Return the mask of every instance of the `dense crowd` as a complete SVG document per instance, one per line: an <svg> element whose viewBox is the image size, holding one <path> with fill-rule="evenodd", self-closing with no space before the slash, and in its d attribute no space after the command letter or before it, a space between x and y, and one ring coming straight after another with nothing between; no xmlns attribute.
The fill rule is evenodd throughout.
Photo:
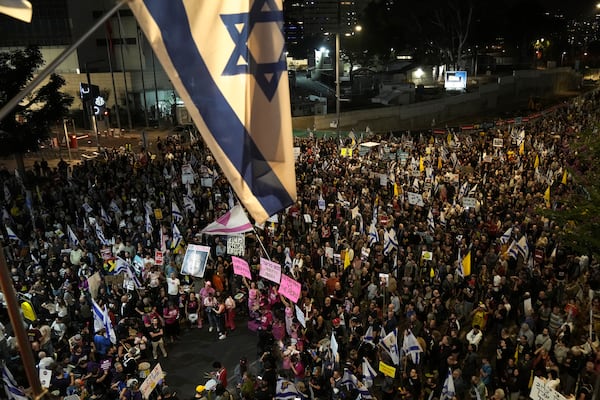
<svg viewBox="0 0 600 400"><path fill-rule="evenodd" d="M563 394L589 400L599 384L600 344L596 336L600 319L600 297L589 297L589 278L597 273L597 260L589 254L575 254L559 242L560 226L537 211L553 204L552 193L574 190L566 168L578 168L569 142L583 130L596 128L599 95L590 93L523 125L506 124L483 132L408 133L367 138L378 145L360 146L362 138L296 138L298 202L246 237L244 258L250 264L253 280L234 275L225 237L201 235L201 229L227 211L236 200L203 142L181 143L175 136L156 143L156 152L107 150L99 158L71 167L62 161L55 169L43 162L23 176L2 170L3 246L20 299L29 303L37 315L26 327L38 369L52 369L49 390L62 397L76 392L82 398L141 399L139 372L169 354L169 344L180 339L181 329L207 329L220 341L240 325L257 332L259 371L247 370L243 362L237 392L244 398L266 400L278 395L277 380L283 378L293 384L296 398L327 400L355 399L365 386L372 396L384 399L440 399L527 398L535 376ZM259 277L260 257L269 258L283 266L283 272L302 284L302 292L296 306L278 292L277 285ZM25 386L22 365L5 308L0 315L0 355L18 382ZM210 244L211 254L203 279L179 274L186 244ZM397 362L380 342L394 330L401 349L405 335L414 334L422 350L417 358L404 351ZM107 310L117 337L93 323L94 304ZM218 396L227 396L227 378L221 363L213 364ZM380 373L374 381L365 369L365 360L377 371L380 360L397 369L390 377ZM196 175L192 183L182 184L182 168L189 163ZM118 259L136 267L116 276ZM173 397L173 388L166 387L152 396ZM447 391L448 372L453 376L454 393ZM195 399L206 395L204 386L199 386ZM181 215L173 215L173 202L180 205Z"/></svg>

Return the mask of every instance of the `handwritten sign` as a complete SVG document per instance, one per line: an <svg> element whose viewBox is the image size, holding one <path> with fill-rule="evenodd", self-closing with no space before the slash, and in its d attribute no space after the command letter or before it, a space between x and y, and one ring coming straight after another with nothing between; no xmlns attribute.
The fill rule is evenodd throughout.
<svg viewBox="0 0 600 400"><path fill-rule="evenodd" d="M532 385L529 397L534 400L566 400L566 397L561 394L557 391L546 385L544 381L538 377L535 377Z"/></svg>
<svg viewBox="0 0 600 400"><path fill-rule="evenodd" d="M245 277L248 279L252 279L251 273L250 271L249 264L244 260L238 257L234 256L231 257L233 266L234 274Z"/></svg>
<svg viewBox="0 0 600 400"><path fill-rule="evenodd" d="M154 215L157 220L162 220L163 218L162 210L160 208L156 208L155 210L154 208Z"/></svg>
<svg viewBox="0 0 600 400"><path fill-rule="evenodd" d="M494 138L493 141L493 147L503 147L503 138Z"/></svg>
<svg viewBox="0 0 600 400"><path fill-rule="evenodd" d="M245 237L242 235L231 235L233 236L228 236L227 241L227 254L237 256L243 256L245 252Z"/></svg>
<svg viewBox="0 0 600 400"><path fill-rule="evenodd" d="M407 192L408 201L410 205L414 205L423 206L424 204L422 197L422 195L417 193Z"/></svg>
<svg viewBox="0 0 600 400"><path fill-rule="evenodd" d="M279 285L281 278L281 265L261 257L260 260L260 267L259 276L271 281Z"/></svg>
<svg viewBox="0 0 600 400"><path fill-rule="evenodd" d="M301 290L301 284L293 279L284 274L281 277L280 285L278 293L284 296L290 300L295 303L297 302L300 296Z"/></svg>
<svg viewBox="0 0 600 400"><path fill-rule="evenodd" d="M163 252L158 250L155 250L155 255L154 259L155 261L155 265L163 265L164 261L163 254Z"/></svg>
<svg viewBox="0 0 600 400"><path fill-rule="evenodd" d="M143 382L139 389L142 394L143 398L148 399L150 395L156 386L163 380L164 376L160 363L158 363Z"/></svg>
<svg viewBox="0 0 600 400"><path fill-rule="evenodd" d="M383 373L383 374L392 378L395 378L396 372L396 368L385 363L381 361L379 363L379 371Z"/></svg>
<svg viewBox="0 0 600 400"><path fill-rule="evenodd" d="M475 208L477 203L476 199L471 197L463 197L462 201L465 208Z"/></svg>
<svg viewBox="0 0 600 400"><path fill-rule="evenodd" d="M182 170L181 177L182 183L183 185L190 184L194 184L195 182L194 176L194 172L191 165L189 164L183 164L181 170Z"/></svg>

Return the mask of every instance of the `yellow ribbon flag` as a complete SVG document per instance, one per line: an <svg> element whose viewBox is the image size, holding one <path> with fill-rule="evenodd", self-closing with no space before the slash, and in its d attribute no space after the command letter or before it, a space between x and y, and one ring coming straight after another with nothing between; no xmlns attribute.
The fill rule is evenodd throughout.
<svg viewBox="0 0 600 400"><path fill-rule="evenodd" d="M438 158L438 169L440 169L441 171L442 167L442 158L440 155Z"/></svg>
<svg viewBox="0 0 600 400"><path fill-rule="evenodd" d="M433 268L430 268L430 278L432 278L432 280L435 276L435 272Z"/></svg>
<svg viewBox="0 0 600 400"><path fill-rule="evenodd" d="M421 155L419 162L419 171L422 172L425 170L424 163L422 156Z"/></svg>
<svg viewBox="0 0 600 400"><path fill-rule="evenodd" d="M470 276L471 274L471 255L470 250L462 260L461 263L462 272L464 277Z"/></svg>
<svg viewBox="0 0 600 400"><path fill-rule="evenodd" d="M451 145L452 141L452 134L450 133L448 133L447 137L447 141L448 145Z"/></svg>
<svg viewBox="0 0 600 400"><path fill-rule="evenodd" d="M519 149L519 153L520 155L524 155L525 151L525 147L524 142L525 141L521 142Z"/></svg>
<svg viewBox="0 0 600 400"><path fill-rule="evenodd" d="M534 163L534 168L538 168L540 163L539 157L540 156L536 154L536 157Z"/></svg>
<svg viewBox="0 0 600 400"><path fill-rule="evenodd" d="M563 174L562 178L561 183L565 185L567 184L567 180L568 174L566 170L563 173Z"/></svg>
<svg viewBox="0 0 600 400"><path fill-rule="evenodd" d="M394 197L398 197L400 193L399 190L399 185L396 183L394 183Z"/></svg>
<svg viewBox="0 0 600 400"><path fill-rule="evenodd" d="M550 208L550 186L548 186L544 194L544 198L545 202L547 208Z"/></svg>

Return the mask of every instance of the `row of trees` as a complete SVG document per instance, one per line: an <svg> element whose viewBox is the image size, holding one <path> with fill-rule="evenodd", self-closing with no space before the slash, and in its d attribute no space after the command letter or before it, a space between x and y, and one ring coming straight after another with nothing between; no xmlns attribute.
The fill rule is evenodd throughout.
<svg viewBox="0 0 600 400"><path fill-rule="evenodd" d="M28 96L0 122L0 156L6 156L15 155L20 170L24 169L22 155L27 152L37 150L41 142L49 138L52 125L62 125L63 118L69 115L69 110L73 101L73 97L60 91L66 82L60 75L52 74L47 83ZM41 53L37 47L27 48L0 53L0 106L4 105L24 89L44 63Z"/></svg>

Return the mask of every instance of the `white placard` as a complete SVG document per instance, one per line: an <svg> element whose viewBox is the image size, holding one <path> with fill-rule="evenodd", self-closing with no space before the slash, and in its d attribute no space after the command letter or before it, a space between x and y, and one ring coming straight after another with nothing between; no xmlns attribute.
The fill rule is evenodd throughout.
<svg viewBox="0 0 600 400"><path fill-rule="evenodd" d="M305 328L306 328L306 323L304 314L302 310L296 305L295 304L295 309L296 317L301 325Z"/></svg>
<svg viewBox="0 0 600 400"><path fill-rule="evenodd" d="M227 241L227 254L237 256L244 256L245 252L245 239L244 235L231 235L233 236L228 236Z"/></svg>
<svg viewBox="0 0 600 400"><path fill-rule="evenodd" d="M538 377L534 377L534 378L529 397L534 400L566 400L566 397L561 394L557 391L546 385L544 381Z"/></svg>
<svg viewBox="0 0 600 400"><path fill-rule="evenodd" d="M293 147L293 152L295 161L296 159L297 161L301 153L301 148L299 147Z"/></svg>
<svg viewBox="0 0 600 400"><path fill-rule="evenodd" d="M424 206L424 201L423 203L422 195L417 193L407 192L408 201L410 205L413 205Z"/></svg>
<svg viewBox="0 0 600 400"><path fill-rule="evenodd" d="M42 387L46 389L50 387L50 385L52 377L52 370L46 369L43 369L39 370L39 379Z"/></svg>
<svg viewBox="0 0 600 400"><path fill-rule="evenodd" d="M503 147L503 139L501 138L494 138L493 141L493 147Z"/></svg>
<svg viewBox="0 0 600 400"><path fill-rule="evenodd" d="M464 207L467 208L475 208L477 203L476 199L471 197L463 197L462 202Z"/></svg>
<svg viewBox="0 0 600 400"><path fill-rule="evenodd" d="M379 176L380 186L387 186L388 180L388 178L386 174L380 174Z"/></svg>
<svg viewBox="0 0 600 400"><path fill-rule="evenodd" d="M193 184L195 183L194 172L192 167L191 164L185 164L183 165L182 166L182 173L181 177L183 186L184 185L188 184Z"/></svg>

